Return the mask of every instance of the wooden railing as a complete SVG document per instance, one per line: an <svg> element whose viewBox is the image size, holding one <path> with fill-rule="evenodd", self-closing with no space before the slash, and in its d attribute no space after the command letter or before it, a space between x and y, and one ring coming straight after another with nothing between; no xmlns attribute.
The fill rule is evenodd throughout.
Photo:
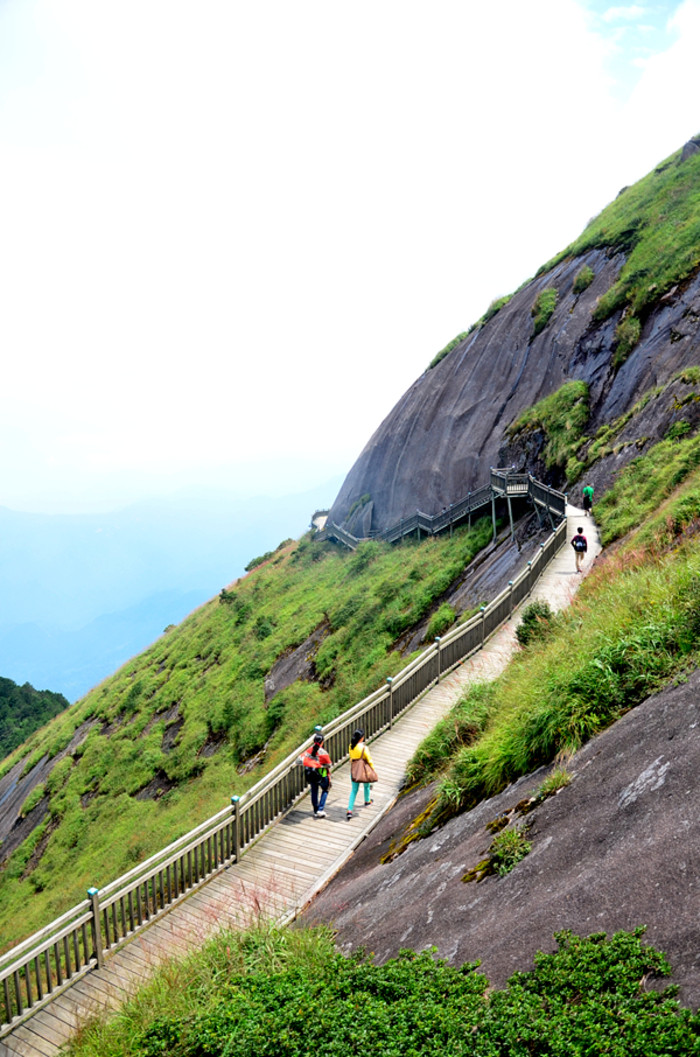
<svg viewBox="0 0 700 1057"><path fill-rule="evenodd" d="M372 534L368 537L392 543L408 535L415 534L435 535L462 521L497 498L531 498L541 523L543 512L548 515L552 529L565 515L566 495L537 481L530 474L520 474L504 469L491 469L490 484L481 487L436 515L429 515L419 511L381 532ZM328 520L316 539L331 538L354 550L362 540L334 522Z"/></svg>
<svg viewBox="0 0 700 1057"><path fill-rule="evenodd" d="M117 948L227 866L239 860L249 846L305 794L304 772L298 761L307 741L240 797L233 797L229 806L101 890L89 888L87 898L40 931L0 957L2 1017L0 1037L95 966L102 966L106 955ZM325 742L335 766L346 760L353 731L360 726L370 740L391 727L396 719L443 676L474 653L513 612L514 608L528 596L539 577L567 538L565 519L533 556L519 576L477 614L436 640L392 679L323 728Z"/></svg>

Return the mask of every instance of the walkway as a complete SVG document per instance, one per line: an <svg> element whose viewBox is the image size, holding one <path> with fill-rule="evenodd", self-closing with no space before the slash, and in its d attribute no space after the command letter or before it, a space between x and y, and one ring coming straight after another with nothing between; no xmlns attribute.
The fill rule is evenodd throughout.
<svg viewBox="0 0 700 1057"><path fill-rule="evenodd" d="M501 672L517 647L515 635L517 616L497 631L481 650L423 696L394 727L371 744L371 753L381 780L373 788L374 804L358 807L351 822L345 820L351 778L347 764L335 771L326 819L313 819L307 797L275 825L236 863L225 870L108 959L104 969L94 969L0 1042L0 1056L55 1057L77 1028L88 1016L118 1006L146 980L154 967L168 957L182 955L201 945L205 937L223 926L240 927L261 913L289 920L330 880L395 800L403 780L405 764L438 720L448 712L470 682L494 678ZM566 544L550 564L525 605L536 598L546 599L555 610L568 605L583 577L575 574L573 550ZM576 508L567 507L568 540L582 524L590 545L584 576L601 547L595 523Z"/></svg>

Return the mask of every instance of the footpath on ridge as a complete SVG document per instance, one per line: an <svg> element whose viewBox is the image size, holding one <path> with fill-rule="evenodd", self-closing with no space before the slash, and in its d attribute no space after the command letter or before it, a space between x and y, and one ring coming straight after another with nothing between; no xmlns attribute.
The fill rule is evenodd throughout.
<svg viewBox="0 0 700 1057"><path fill-rule="evenodd" d="M406 763L435 724L450 710L470 683L494 678L504 669L518 645L515 635L519 610L472 656L425 694L389 730L371 743L370 749L380 780L373 788L373 804L364 808L359 797L352 821L345 821L350 787L350 768L348 763L333 771L333 784L324 819L314 819L307 795L240 858L108 958L103 969L93 969L0 1042L0 1056L55 1057L86 1018L116 1008L148 980L155 966L173 956L181 956L200 946L206 937L222 927L241 928L260 914L271 915L281 921L291 920L325 886L394 803L402 785ZM519 609L538 599L546 600L556 611L568 605L601 548L596 523L576 507L567 506L567 540ZM581 576L576 574L574 553L568 542L582 524L589 548Z"/></svg>

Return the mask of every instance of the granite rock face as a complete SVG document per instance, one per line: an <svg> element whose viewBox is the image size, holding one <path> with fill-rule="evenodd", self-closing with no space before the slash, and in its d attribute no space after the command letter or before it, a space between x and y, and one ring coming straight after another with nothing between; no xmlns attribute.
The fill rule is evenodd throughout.
<svg viewBox="0 0 700 1057"><path fill-rule="evenodd" d="M379 861L392 839L419 810L431 791L419 790L398 801L327 888L314 900L305 916L305 922L331 922L338 931L337 943L345 952L365 948L383 962L405 946L418 950L433 945L454 965L481 959L481 967L495 987L502 987L513 972L531 970L536 950L554 951L553 933L567 928L581 935L647 926L646 940L669 956L682 1003L695 1008L700 1004L700 792L696 778L700 767L700 672L695 671L687 682L648 699L582 748L567 765L573 781L524 817L533 849L506 877L491 876L465 884L463 875L482 861L494 835L485 826L536 790L548 771L543 768L454 819L426 839L411 843L403 854L383 866Z"/></svg>
<svg viewBox="0 0 700 1057"><path fill-rule="evenodd" d="M505 431L523 411L570 380L584 380L590 387L591 431L628 411L649 388L668 382L677 370L697 362L700 349L700 274L666 294L646 318L638 344L618 371L612 367L615 329L620 319L619 311L600 324L591 320L596 302L616 280L625 258L594 249L580 258L566 260L526 285L492 318L466 338L436 366L419 377L372 436L344 482L329 515L337 524L345 523L353 506L367 496L363 509L362 530L381 531L419 509L431 516L487 481L490 466L498 465L506 442ZM559 291L556 309L544 329L534 338L531 310L537 296L548 287ZM593 283L579 295L573 293L574 277L585 264L595 273Z"/></svg>

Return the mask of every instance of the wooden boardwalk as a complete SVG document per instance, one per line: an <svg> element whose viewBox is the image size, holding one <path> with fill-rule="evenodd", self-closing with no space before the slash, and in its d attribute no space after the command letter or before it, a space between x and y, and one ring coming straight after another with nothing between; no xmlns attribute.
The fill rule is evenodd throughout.
<svg viewBox="0 0 700 1057"><path fill-rule="evenodd" d="M149 978L155 966L167 958L188 953L219 927L241 927L261 913L284 919L292 918L335 874L395 800L403 780L405 766L421 741L459 698L469 683L494 678L502 671L516 648L517 614L495 634L481 650L424 695L389 731L371 743L370 750L381 780L373 787L373 805L362 807L360 795L352 821L345 821L350 785L349 763L335 770L325 819L314 819L307 796L268 831L241 858L108 958L104 968L91 970L0 1042L0 1057L56 1057L80 1024L92 1015L115 1008ZM550 564L525 605L533 598L545 598L556 610L568 604L583 577L575 574L573 550L566 544ZM569 540L581 523L590 543L584 575L601 547L594 523L574 508L567 508Z"/></svg>

